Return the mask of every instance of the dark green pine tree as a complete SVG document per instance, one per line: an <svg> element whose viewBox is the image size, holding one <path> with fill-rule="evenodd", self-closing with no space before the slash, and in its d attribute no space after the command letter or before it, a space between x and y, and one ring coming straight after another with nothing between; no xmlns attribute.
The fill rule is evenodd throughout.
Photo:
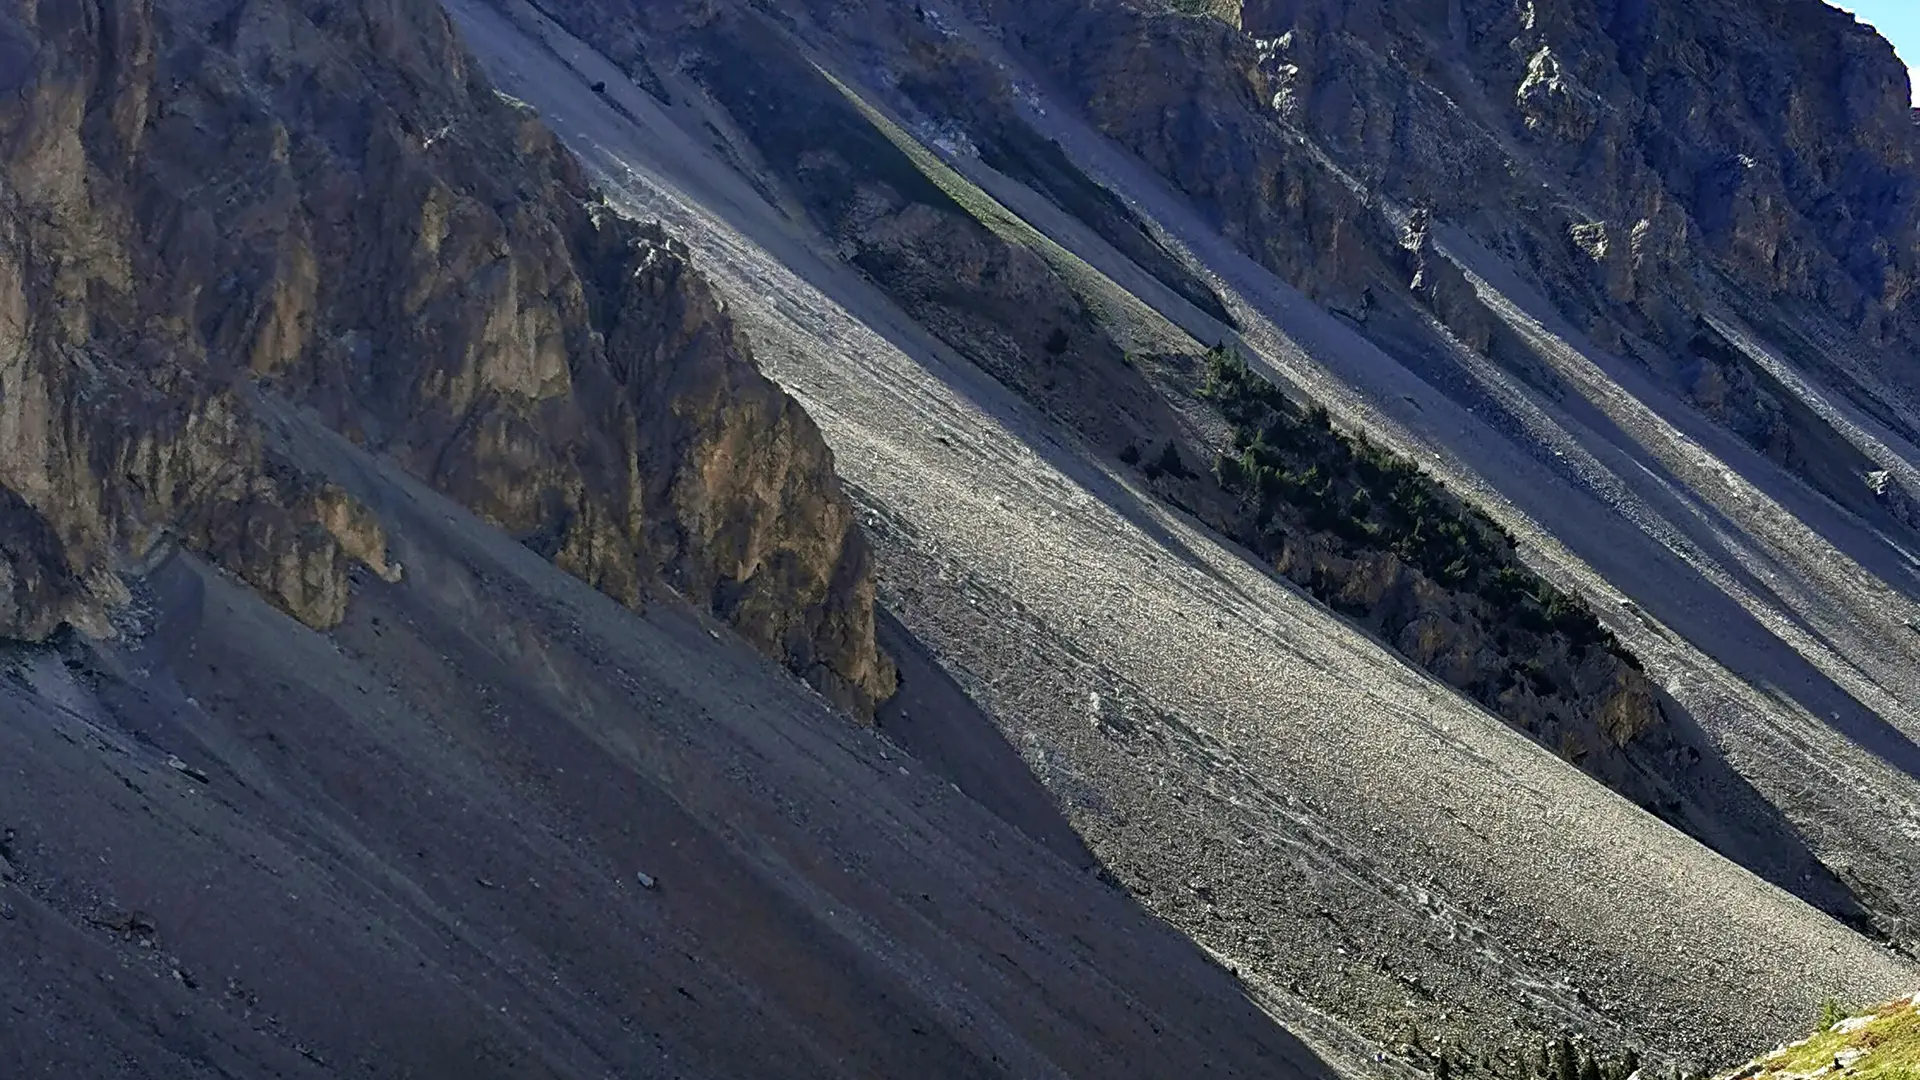
<svg viewBox="0 0 1920 1080"><path fill-rule="evenodd" d="M1553 1080L1555 1075L1549 1055L1549 1048L1543 1043L1538 1049L1538 1055L1533 1064L1533 1074L1543 1080Z"/></svg>
<svg viewBox="0 0 1920 1080"><path fill-rule="evenodd" d="M1583 1053L1579 1071L1579 1080L1604 1080L1599 1062L1596 1056Z"/></svg>
<svg viewBox="0 0 1920 1080"><path fill-rule="evenodd" d="M1442 1054L1437 1059L1434 1072L1435 1080L1452 1080L1451 1066L1446 1056Z"/></svg>
<svg viewBox="0 0 1920 1080"><path fill-rule="evenodd" d="M1554 1080L1580 1080L1578 1059L1570 1040L1563 1034L1555 1041L1553 1054L1554 1062Z"/></svg>
<svg viewBox="0 0 1920 1080"><path fill-rule="evenodd" d="M1640 1070L1640 1061L1636 1051L1630 1047L1625 1051L1618 1068L1619 1080L1628 1080L1632 1075Z"/></svg>

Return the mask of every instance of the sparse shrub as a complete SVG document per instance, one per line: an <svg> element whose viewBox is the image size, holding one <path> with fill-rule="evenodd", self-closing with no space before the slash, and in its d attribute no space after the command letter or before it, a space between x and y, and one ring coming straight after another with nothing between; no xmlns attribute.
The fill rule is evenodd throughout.
<svg viewBox="0 0 1920 1080"><path fill-rule="evenodd" d="M1130 466L1137 466L1141 460L1141 454L1137 446L1129 444L1118 453L1119 460L1124 464Z"/></svg>
<svg viewBox="0 0 1920 1080"><path fill-rule="evenodd" d="M1216 457L1214 470L1215 475L1222 487L1230 491L1238 492L1250 488L1247 466L1240 458L1220 455Z"/></svg>

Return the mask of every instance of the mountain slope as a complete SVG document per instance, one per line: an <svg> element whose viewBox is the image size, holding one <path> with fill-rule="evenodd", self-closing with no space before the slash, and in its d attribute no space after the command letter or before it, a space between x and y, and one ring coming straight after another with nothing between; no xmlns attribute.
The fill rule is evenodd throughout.
<svg viewBox="0 0 1920 1080"><path fill-rule="evenodd" d="M18 780L0 788L0 935L13 935L0 1066L29 1075L1529 1075L1549 1041L1660 1070L1724 1066L1790 1036L1827 1000L1878 1001L1912 988L1920 859L1919 415L1912 400L1913 126L1883 46L1812 0L1369 4L951 0L802 2L13 0L0 27L0 635L0 731Z"/></svg>
<svg viewBox="0 0 1920 1080"><path fill-rule="evenodd" d="M1210 419L1178 399L1178 355L1235 335L1252 363L1484 506L1550 581L1582 595L1662 688L1666 739L1628 752L1622 774L1651 778L1676 800L1664 814L1731 859L1875 934L1903 936L1916 808L1910 720L1912 567L1899 544L1569 327L1553 302L1453 223L1371 202L1328 157L1280 130L1236 135L1203 93L1167 82L1239 77L1230 52L1154 53L1168 42L1233 42L1232 31L1103 4L1023 6L1022 13L944 5L789 8L752 29L820 71L922 176L1002 242L1023 299L1064 287L1085 313L1047 301L1026 310L1068 332L1062 350L975 305L975 326L948 320L846 241L932 235L911 175L854 176L850 205L877 208L871 229L808 202L851 182L827 157L785 165L718 79L712 36L758 17L724 4L660 8L640 19L586 1L544 4L567 28L524 5L452 4L491 72L542 110L619 201L685 235L753 334L768 368L816 414L872 516L883 598L989 710L1122 882L1235 965L1281 1015L1324 1012L1386 1046L1444 1044L1457 1062L1504 1068L1563 1028L1661 1060L1730 1061L1793 1030L1835 985L1899 988L1911 966L1631 807L1404 664L1390 649L1292 591L1165 500L1202 509L1099 431L1205 447ZM1111 190L1232 314L1227 325L1178 277L1136 262L1112 223L990 166L976 101L929 109L929 67L990 102L1003 86L1017 117ZM1249 152L1294 145L1287 185L1251 184L1301 221L1286 270L1318 304L1239 248L1250 233L1156 171L1192 163L1225 185ZM1100 116L1171 116L1157 103L1060 92L1045 62L1081 20L1108 21L1097 55L1132 92L1159 93L1209 138L1140 157L1093 129ZM1077 380L1117 392L1111 411L1058 389ZM848 136L822 127L799 144L829 148ZM1120 62L1127 34L1141 43L1141 60Z"/></svg>
<svg viewBox="0 0 1920 1080"><path fill-rule="evenodd" d="M199 7L115 0L78 5L13 4L0 13L0 38L19 57L0 116L6 156L0 211L1 510L9 520L3 634L40 639L64 621L96 627L117 596L116 564L170 534L252 582L305 622L325 628L344 616L347 570L358 562L387 574L377 524L327 484L268 453L242 385L251 380L321 411L335 427L391 456L615 598L636 605L663 580L724 615L839 700L866 712L891 691L891 673L874 648L868 558L812 422L756 370L744 344L674 243L607 213L547 131L472 73L443 13L431 3L238 7L212 20Z"/></svg>
<svg viewBox="0 0 1920 1080"><path fill-rule="evenodd" d="M26 1077L1059 1076L1125 1073L1326 1076L1329 1070L1199 950L1100 880L1069 829L1022 770L990 770L977 787L1003 820L851 718L910 704L964 760L1011 759L987 720L930 676L893 702L894 666L876 645L870 556L817 428L768 378L679 243L610 213L536 117L494 93L432 2L0 3L0 745L0 1075ZM896 627L890 641L923 672L922 646Z"/></svg>
<svg viewBox="0 0 1920 1080"><path fill-rule="evenodd" d="M266 417L280 451L336 478L381 518L408 578L392 585L364 574L343 623L324 636L301 626L193 555L171 551L137 580L119 641L0 648L0 736L10 773L0 792L1 1072L14 1077L173 1076L423 1077L804 1076L1331 1075L1187 942L1080 869L1026 838L774 666L720 624L668 601L639 616L585 587L470 514L289 409ZM968 717L947 711L928 718L963 731Z"/></svg>

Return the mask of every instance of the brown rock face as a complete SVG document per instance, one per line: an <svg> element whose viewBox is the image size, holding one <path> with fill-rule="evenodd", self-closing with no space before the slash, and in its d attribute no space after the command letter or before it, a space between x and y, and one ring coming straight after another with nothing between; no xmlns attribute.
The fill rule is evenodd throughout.
<svg viewBox="0 0 1920 1080"><path fill-rule="evenodd" d="M1843 447L1820 419L1780 413L1768 392L1722 398L1691 346L1701 315L1721 309L1764 328L1779 347L1820 368L1828 350L1869 358L1887 382L1909 384L1920 343L1920 141L1905 71L1882 38L1819 0L1684 4L1668 0L1416 3L1261 0L1242 5L1236 25L1121 0L1022 4L982 0L991 20L1095 123L1191 196L1238 245L1320 303L1363 320L1371 309L1411 304L1440 319L1468 345L1551 393L1560 393L1522 342L1508 341L1456 270L1413 243L1396 207L1469 236L1537 281L1558 312L1602 349L1629 356L1701 403L1748 441L1837 501L1854 507L1872 463ZM1889 480L1870 518L1902 525L1915 494ZM1881 387L1851 388L1851 375L1834 380L1870 409ZM1816 443L1836 450L1824 458L1804 451Z"/></svg>
<svg viewBox="0 0 1920 1080"><path fill-rule="evenodd" d="M893 690L892 666L875 650L868 555L824 444L804 412L766 379L682 247L600 209L572 162L532 116L484 86L436 4L276 0L210 17L188 0L0 3L1 58L0 149L0 635L39 639L66 622L96 628L116 594L115 570L165 536L208 554L312 626L329 627L342 617L353 565L392 577L377 521L342 492L266 447L249 404L252 383L312 408L348 436L388 454L596 587L634 605L661 579L719 613L838 701L864 713Z"/></svg>
<svg viewBox="0 0 1920 1080"><path fill-rule="evenodd" d="M1269 106L1278 85L1268 69L1269 51L1222 20L1173 14L1151 15L1117 2L1084 4L992 5L1014 40L1057 76L1097 127L1139 156L1214 216L1223 234L1315 299L1346 309L1362 309L1367 289L1377 281L1399 277L1398 235L1350 182L1326 168L1306 146L1275 123Z"/></svg>
<svg viewBox="0 0 1920 1080"><path fill-rule="evenodd" d="M1569 223L1606 237L1607 255L1648 274L1642 285L1679 285L1662 267L1677 260L1708 262L1763 296L1813 301L1838 312L1871 338L1914 342L1912 312L1902 312L1915 280L1920 211L1914 201L1917 140L1905 72L1886 42L1844 13L1815 0L1688 4L1659 0L1626 4L1579 0L1517 5L1489 0L1456 4L1323 3L1316 0L1270 0L1246 6L1248 33L1278 42L1295 76L1281 110L1352 167L1365 170L1394 192L1419 192L1455 219L1519 209L1526 184L1545 182L1574 196L1596 220ZM1445 130L1438 118L1450 110L1467 149L1447 154L1394 132ZM1479 159L1481 184L1432 184L1450 161ZM1370 106L1356 125L1330 123L1356 97ZM1453 104L1414 88L1417 80L1452 88ZM1627 286L1612 298L1632 301L1639 291ZM1520 166L1501 179L1499 165Z"/></svg>
<svg viewBox="0 0 1920 1080"><path fill-rule="evenodd" d="M1664 349L1685 345L1705 274L1726 279L1757 308L1792 303L1833 316L1867 348L1912 352L1920 343L1913 295L1920 268L1920 142L1904 68L1879 36L1818 0L1683 4L1671 0L1415 3L1260 0L1241 5L1238 26L1152 10L1158 5L1097 2L988 5L1028 52L1083 104L1090 118L1205 206L1243 247L1319 300L1338 300L1377 277L1392 237L1373 202L1381 196L1424 209L1528 266L1604 345L1635 336Z"/></svg>
<svg viewBox="0 0 1920 1080"><path fill-rule="evenodd" d="M1609 780L1628 797L1648 803L1655 796L1641 785L1621 780L1627 769L1616 753L1663 722L1659 704L1648 678L1611 651L1576 647L1562 636L1517 627L1496 615L1484 599L1463 590L1446 588L1390 552L1343 553L1327 534L1291 535L1274 561L1278 571L1379 635L1408 659L1538 741Z"/></svg>

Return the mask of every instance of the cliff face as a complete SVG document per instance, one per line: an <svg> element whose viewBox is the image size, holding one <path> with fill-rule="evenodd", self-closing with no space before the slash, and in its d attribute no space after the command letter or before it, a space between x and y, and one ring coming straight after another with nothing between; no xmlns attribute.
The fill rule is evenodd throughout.
<svg viewBox="0 0 1920 1080"><path fill-rule="evenodd" d="M1420 490L1418 514L1452 501L1409 465L1403 473L1356 467L1346 439L1300 423L1305 453L1291 456L1266 483L1222 486L1208 466L1220 451L1236 461L1246 445L1217 445L1191 382L1203 365L1190 355L1130 355L1128 328L1108 316L1086 281L1049 263L1043 243L961 182L895 144L917 136L978 158L1090 227L1156 281L1228 327L1233 319L1209 286L1157 240L1151 228L1021 119L1008 77L968 41L907 10L811 11L864 53L885 58L904 130L874 119L795 48L779 21L727 6L654 7L645 35L618 34L605 4L564 0L554 7L658 96L650 70L679 71L688 77L665 95L687 104L704 95L735 140L729 159L764 163L761 190L783 190L836 253L958 353L1134 471L1153 490L1258 553L1260 562L1356 620L1413 662L1645 806L1659 806L1662 793L1628 765L1627 744L1667 745L1654 692L1625 650L1556 633L1535 593L1579 605L1523 570L1492 526L1471 555L1473 574L1444 575L1450 555L1425 568L1406 556L1430 557L1441 545L1403 537L1405 555L1334 531L1351 525L1350 499L1390 504L1400 483ZM1423 275L1422 294L1485 345L1495 332L1463 279L1388 222L1265 115L1250 87L1262 81L1257 53L1216 19L1139 20L1125 8L1060 7L1041 32L1100 93L1095 108L1141 145L1167 151L1153 163L1226 212L1242 240L1333 304L1362 311L1378 282ZM1259 495L1290 468L1295 477L1333 472L1338 490L1311 512ZM1244 54L1247 84L1224 81L1209 57L1216 48ZM1504 567L1518 581L1495 603L1479 597L1467 578L1491 580ZM1532 623L1516 622L1524 595Z"/></svg>
<svg viewBox="0 0 1920 1080"><path fill-rule="evenodd" d="M756 370L746 344L676 243L601 209L574 164L528 111L494 95L471 66L438 6L428 2L247 4L221 14L185 0L15 1L1 7L0 119L0 635L34 640L68 622L101 631L122 569L166 537L207 554L314 627L340 620L357 563L391 576L377 522L337 489L268 446L249 401L262 391L295 399L362 444L386 453L597 588L633 605L661 579L716 612L837 700L863 712L892 691L892 667L875 649L868 554L819 433L800 408Z"/></svg>
<svg viewBox="0 0 1920 1080"><path fill-rule="evenodd" d="M1911 527L1913 491L1865 477L1886 467L1847 447L1710 329L1708 315L1732 313L1882 421L1912 437L1895 415L1911 402L1920 313L1913 300L1920 253L1920 132L1909 104L1908 75L1884 40L1818 0L1718 5L1636 2L1337 4L1306 0L1263 0L1200 16L1148 4L982 5L1023 51L1053 76L1092 121L1184 191L1241 247L1322 304L1361 318L1397 300L1438 319L1463 343L1556 395L1564 390L1483 306L1455 266L1434 254L1435 229L1454 229L1525 272L1566 322L1602 348L1626 356L1833 500L1882 523Z"/></svg>
<svg viewBox="0 0 1920 1080"><path fill-rule="evenodd" d="M1560 232L1554 253L1587 255L1592 290L1659 323L1656 292L1684 305L1692 294L1685 273L1706 262L1758 297L1817 303L1875 344L1916 343L1912 295L1920 266L1920 179L1907 73L1883 38L1819 0L1691 4L1646 0L1555 0L1537 3L1333 4L1302 0L1260 0L1242 9L1245 32L1265 44L1274 110L1389 194L1419 200L1447 216L1512 231L1523 217L1538 233ZM1409 133L1459 131L1459 142L1427 142Z"/></svg>
<svg viewBox="0 0 1920 1080"><path fill-rule="evenodd" d="M1523 258L1586 306L1663 341L1685 325L1670 316L1700 294L1694 271L1711 267L1760 299L1820 305L1872 343L1915 345L1918 327L1910 302L1920 268L1920 146L1905 69L1879 35L1818 0L1698 5L1658 0L1348 4L1309 0L1253 0L1225 18L1197 18L1127 3L987 6L1086 103L1090 116L1218 214L1283 272L1304 276L1265 250L1282 227L1317 227L1319 252L1333 252L1351 215L1325 187L1339 182L1301 149L1327 154L1353 189L1424 207Z"/></svg>

